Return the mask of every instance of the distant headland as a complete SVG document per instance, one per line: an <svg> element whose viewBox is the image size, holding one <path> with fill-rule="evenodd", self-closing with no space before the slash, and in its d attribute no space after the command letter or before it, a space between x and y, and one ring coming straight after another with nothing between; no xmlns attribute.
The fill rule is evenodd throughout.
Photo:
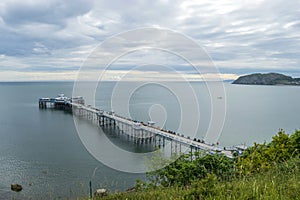
<svg viewBox="0 0 300 200"><path fill-rule="evenodd" d="M232 83L233 84L238 84L257 85L296 85L300 86L300 78L292 78L291 76L287 76L282 74L276 73L268 73L264 74L258 73L254 73L256 74L244 75L246 76L241 76Z"/></svg>

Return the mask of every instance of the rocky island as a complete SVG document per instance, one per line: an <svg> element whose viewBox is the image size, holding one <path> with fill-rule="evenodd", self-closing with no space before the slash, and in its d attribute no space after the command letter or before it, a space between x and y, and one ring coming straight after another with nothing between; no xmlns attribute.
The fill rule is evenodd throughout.
<svg viewBox="0 0 300 200"><path fill-rule="evenodd" d="M266 74L256 73L254 74L253 74L242 76L235 80L232 84L238 84L257 85L299 85L300 87L300 78L292 78L291 76L287 76L282 74L276 73L268 73Z"/></svg>

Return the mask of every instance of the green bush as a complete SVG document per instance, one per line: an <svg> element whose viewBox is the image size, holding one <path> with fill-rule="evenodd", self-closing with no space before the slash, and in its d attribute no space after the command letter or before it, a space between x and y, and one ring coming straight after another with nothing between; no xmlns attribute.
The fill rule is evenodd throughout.
<svg viewBox="0 0 300 200"><path fill-rule="evenodd" d="M158 180L158 185L161 185L165 187L177 185L178 186L184 186L188 185L193 181L205 178L209 174L215 174L219 178L224 179L230 177L233 172L234 166L234 162L230 159L223 155L213 155L207 154L204 156L198 156L197 151L194 155L194 159L191 160L190 154L183 155L172 163L163 168L153 172L148 173L147 176L152 183Z"/></svg>
<svg viewBox="0 0 300 200"><path fill-rule="evenodd" d="M300 172L299 168L300 164L300 131L296 130L294 134L288 135L284 131L280 130L272 139L271 143L255 144L249 148L240 156L230 159L222 155L217 155L202 154L195 152L192 156L191 154L181 155L177 160L162 168L147 174L149 180L147 184L137 179L136 192L128 193L118 193L107 197L104 199L273 199L299 199L300 195ZM161 166L167 162L162 159L156 159Z"/></svg>
<svg viewBox="0 0 300 200"><path fill-rule="evenodd" d="M255 144L251 147L246 150L240 158L239 157L236 164L239 174L246 175L263 171L268 170L273 166L278 163L284 162L294 157L299 157L300 139L300 131L296 130L295 133L290 136L283 131L281 129L276 135L272 137L272 141L268 144L265 143L261 144Z"/></svg>

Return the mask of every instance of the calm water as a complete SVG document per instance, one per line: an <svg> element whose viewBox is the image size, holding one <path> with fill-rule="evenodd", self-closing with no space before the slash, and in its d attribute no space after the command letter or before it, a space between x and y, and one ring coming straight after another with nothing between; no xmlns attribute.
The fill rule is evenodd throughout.
<svg viewBox="0 0 300 200"><path fill-rule="evenodd" d="M94 188L107 188L111 190L124 190L132 186L137 178L144 178L143 174L133 174L116 171L104 165L92 157L82 144L76 131L72 115L63 111L45 110L39 110L37 101L39 97L54 97L61 92L71 97L73 87L73 83L56 83L0 83L0 184L0 199L28 199L71 198L88 195L88 182L92 180ZM243 143L250 145L254 142L269 141L280 127L290 133L296 129L300 129L300 87L286 86L251 86L233 85L225 83L227 97L226 101L227 113L224 127L220 140L221 145L228 146ZM140 88L133 93L128 103L130 116L132 118L144 121L150 120L150 115L154 120L157 116L149 114L149 110L153 109L152 105L161 105L167 114L166 121L164 127L168 129L177 130L180 120L191 120L189 119L181 119L180 103L174 94L166 89L156 85L149 85ZM210 120L210 111L209 96L204 83L191 83L198 97L201 114L201 121L197 137L203 137ZM96 95L96 104L106 110L111 110L111 92L114 86L113 82L106 82L99 86ZM123 148L133 152L140 152L144 150L120 140L109 133L110 130L105 130L112 141ZM13 182L21 184L25 187L20 193L10 192L10 186ZM92 131L102 133L99 128L83 121L86 125L86 132ZM118 113L126 115L123 108L112 107ZM122 102L122 98L118 97L116 101ZM153 110L161 108L156 106Z"/></svg>

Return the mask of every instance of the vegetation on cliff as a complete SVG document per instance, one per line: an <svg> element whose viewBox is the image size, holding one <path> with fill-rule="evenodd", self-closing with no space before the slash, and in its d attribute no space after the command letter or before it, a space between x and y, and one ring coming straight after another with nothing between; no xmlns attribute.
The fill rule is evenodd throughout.
<svg viewBox="0 0 300 200"><path fill-rule="evenodd" d="M292 77L277 73L269 73L265 74L257 73L256 74L252 74L239 77L238 79L233 82L233 84L239 84L258 85L300 85L300 78L292 78Z"/></svg>
<svg viewBox="0 0 300 200"><path fill-rule="evenodd" d="M233 160L221 155L202 155L198 153L183 155L177 160L164 168L148 174L149 182L143 182L138 179L135 188L131 192L117 193L108 196L103 199L300 199L300 131L296 131L291 135L286 134L284 131L280 130L272 139L271 143L255 144L246 150L242 156L237 156Z"/></svg>

